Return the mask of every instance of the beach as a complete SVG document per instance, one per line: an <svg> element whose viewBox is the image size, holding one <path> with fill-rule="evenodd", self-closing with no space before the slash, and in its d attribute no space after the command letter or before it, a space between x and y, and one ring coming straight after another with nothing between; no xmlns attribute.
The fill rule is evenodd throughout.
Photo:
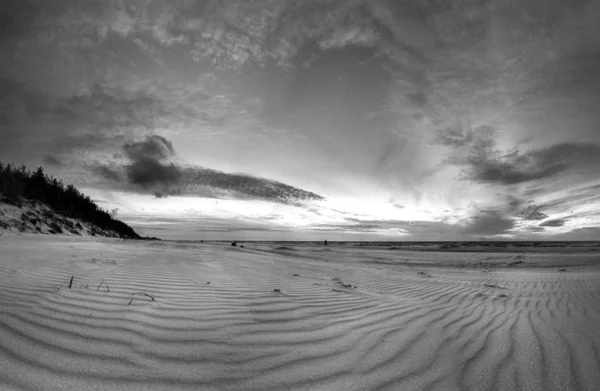
<svg viewBox="0 0 600 391"><path fill-rule="evenodd" d="M580 247L504 248L464 247L443 251L392 246L355 246L312 244L239 243L235 248L227 243L195 243L26 234L0 236L0 390L509 390L597 390L600 381L600 254L597 246Z"/></svg>

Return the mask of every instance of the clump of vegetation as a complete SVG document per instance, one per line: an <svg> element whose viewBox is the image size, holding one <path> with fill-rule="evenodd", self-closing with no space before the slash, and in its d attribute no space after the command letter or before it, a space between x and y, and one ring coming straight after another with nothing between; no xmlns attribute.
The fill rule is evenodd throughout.
<svg viewBox="0 0 600 391"><path fill-rule="evenodd" d="M51 227L51 232L56 233L62 233L63 231L60 225L57 223L53 221L49 223L50 229Z"/></svg>
<svg viewBox="0 0 600 391"><path fill-rule="evenodd" d="M0 194L4 195L3 202L17 206L22 207L22 198L43 202L61 215L90 223L101 229L116 232L121 238L142 239L130 226L114 218L114 214L104 210L96 205L89 197L83 194L72 185L65 186L61 181L52 176L46 175L42 167L33 172L29 171L24 165L18 168L10 164L5 165L0 161ZM62 228L58 227L51 227L53 231L61 232ZM48 213L47 219L55 217L53 213ZM81 226L78 222L76 225L79 229ZM72 224L67 224L70 229Z"/></svg>

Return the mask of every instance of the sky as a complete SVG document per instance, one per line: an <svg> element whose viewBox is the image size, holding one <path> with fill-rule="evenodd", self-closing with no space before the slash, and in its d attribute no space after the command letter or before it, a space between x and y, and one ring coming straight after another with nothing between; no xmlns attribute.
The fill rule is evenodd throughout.
<svg viewBox="0 0 600 391"><path fill-rule="evenodd" d="M170 0L4 0L0 23L0 160L34 168L42 164L47 172L73 184L107 210L118 209L117 216L143 234L167 239L242 240L600 240L600 0L466 0L452 1L420 0Z"/></svg>

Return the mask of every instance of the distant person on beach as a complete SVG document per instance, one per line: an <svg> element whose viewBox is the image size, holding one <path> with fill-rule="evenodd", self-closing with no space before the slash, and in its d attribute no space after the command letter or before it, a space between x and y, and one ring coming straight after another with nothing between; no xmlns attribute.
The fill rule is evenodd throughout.
<svg viewBox="0 0 600 391"><path fill-rule="evenodd" d="M325 239L324 243L327 247L328 244L327 239L326 241Z"/></svg>

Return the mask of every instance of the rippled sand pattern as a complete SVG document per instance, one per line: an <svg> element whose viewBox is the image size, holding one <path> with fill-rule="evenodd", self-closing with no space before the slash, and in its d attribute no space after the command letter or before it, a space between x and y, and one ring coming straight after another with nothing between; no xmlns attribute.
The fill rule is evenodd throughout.
<svg viewBox="0 0 600 391"><path fill-rule="evenodd" d="M392 251L339 249L318 252L314 249L234 248L212 244L195 245L45 237L33 235L0 239L0 390L13 390L459 390L599 390L600 379L600 262L592 256L563 270L539 267L544 259L536 258L537 268L443 268L445 254L428 254L430 261L442 267L425 267L405 262L412 254ZM489 255L467 255L473 264Z"/></svg>

